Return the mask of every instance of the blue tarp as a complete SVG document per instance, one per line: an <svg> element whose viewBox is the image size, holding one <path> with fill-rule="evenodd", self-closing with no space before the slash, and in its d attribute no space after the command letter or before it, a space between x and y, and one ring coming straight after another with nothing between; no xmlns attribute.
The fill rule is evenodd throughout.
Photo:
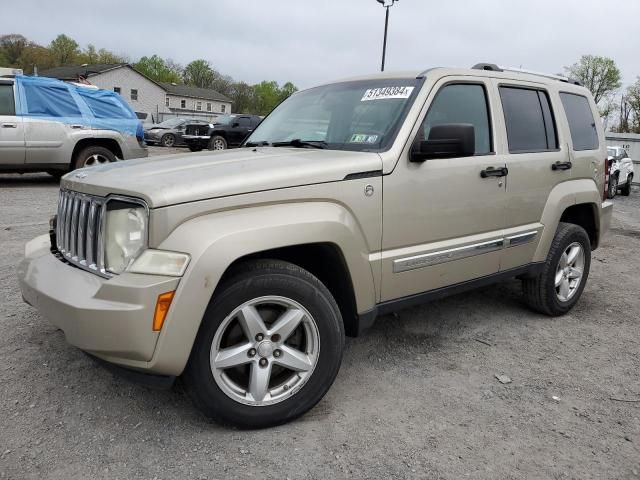
<svg viewBox="0 0 640 480"><path fill-rule="evenodd" d="M70 84L54 79L43 77L16 76L16 83L18 87L19 99L16 111L17 115L32 117L69 124L83 124L95 129L115 130L125 134L142 136L142 124L127 103L115 92Z"/></svg>

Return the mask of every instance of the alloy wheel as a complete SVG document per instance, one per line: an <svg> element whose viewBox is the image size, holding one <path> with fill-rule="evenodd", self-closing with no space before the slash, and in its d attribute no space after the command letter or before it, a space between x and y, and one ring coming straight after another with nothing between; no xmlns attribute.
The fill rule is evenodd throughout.
<svg viewBox="0 0 640 480"><path fill-rule="evenodd" d="M213 338L210 353L210 367L216 383L225 394L237 402L252 406L259 406L275 404L287 399L300 390L311 376L318 361L320 346L320 336L315 320L303 306L291 299L278 296L267 296L253 299L239 306L224 319Z"/></svg>
<svg viewBox="0 0 640 480"><path fill-rule="evenodd" d="M96 153L98 154L93 154L86 158L84 162L84 167L91 167L109 163L111 161L106 156Z"/></svg>
<svg viewBox="0 0 640 480"><path fill-rule="evenodd" d="M575 295L579 288L583 278L585 262L585 253L582 244L578 242L572 242L565 250L560 258L556 271L555 280L555 287L557 298L562 302L567 302Z"/></svg>

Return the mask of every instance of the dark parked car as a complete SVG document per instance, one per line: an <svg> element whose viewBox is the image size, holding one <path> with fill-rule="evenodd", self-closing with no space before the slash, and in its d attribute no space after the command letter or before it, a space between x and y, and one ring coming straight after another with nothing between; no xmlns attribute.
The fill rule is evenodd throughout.
<svg viewBox="0 0 640 480"><path fill-rule="evenodd" d="M172 118L164 121L158 124L153 125L145 131L144 137L147 144L152 145L158 144L163 146L170 147L184 144L183 137L186 124L202 126L209 129L210 123L205 121L200 120L176 118Z"/></svg>
<svg viewBox="0 0 640 480"><path fill-rule="evenodd" d="M190 122L186 127L183 137L184 141L188 146L191 151L200 151L204 149L215 150L223 150L232 147L239 146L244 140L257 126L261 122L262 118L256 115L231 114L218 117L214 122L212 126L199 124L195 122Z"/></svg>

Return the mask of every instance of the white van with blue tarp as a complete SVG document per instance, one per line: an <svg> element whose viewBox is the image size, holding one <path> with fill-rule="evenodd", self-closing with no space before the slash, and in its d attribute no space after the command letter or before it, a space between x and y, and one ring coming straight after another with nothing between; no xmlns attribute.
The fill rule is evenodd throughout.
<svg viewBox="0 0 640 480"><path fill-rule="evenodd" d="M0 77L0 172L23 172L44 171L58 177L71 170L122 160L144 157L148 155L144 140L143 126L136 115L118 93L87 86L67 83L49 78L17 75L13 77Z"/></svg>

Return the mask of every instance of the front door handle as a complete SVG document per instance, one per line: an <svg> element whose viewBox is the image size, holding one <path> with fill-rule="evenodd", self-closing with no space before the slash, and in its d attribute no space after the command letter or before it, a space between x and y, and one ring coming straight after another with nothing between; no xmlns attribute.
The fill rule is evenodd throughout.
<svg viewBox="0 0 640 480"><path fill-rule="evenodd" d="M492 166L490 166L480 172L480 174L482 178L494 177L503 177L508 175L508 168L506 167L502 167L496 168Z"/></svg>
<svg viewBox="0 0 640 480"><path fill-rule="evenodd" d="M2 128L17 128L17 124L13 123L3 123L2 126Z"/></svg>
<svg viewBox="0 0 640 480"><path fill-rule="evenodd" d="M572 162L570 161L562 162L558 161L551 165L552 170L556 171L559 170L568 170L572 168Z"/></svg>

